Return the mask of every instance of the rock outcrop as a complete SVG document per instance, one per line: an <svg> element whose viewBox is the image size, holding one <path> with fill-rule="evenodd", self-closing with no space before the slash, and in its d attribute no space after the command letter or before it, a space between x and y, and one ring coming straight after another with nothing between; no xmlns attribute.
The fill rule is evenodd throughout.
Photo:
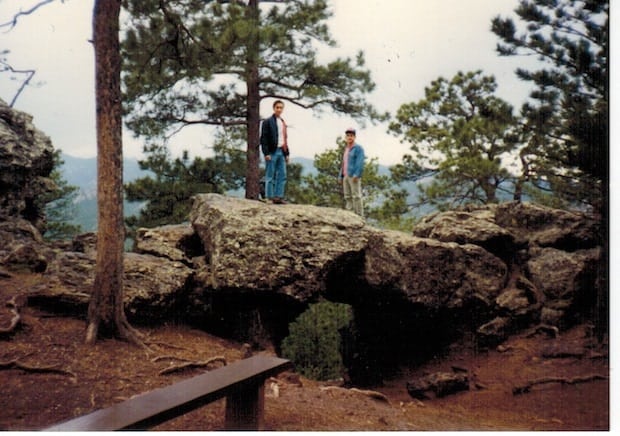
<svg viewBox="0 0 620 436"><path fill-rule="evenodd" d="M404 301L434 308L462 306L469 299L482 299L488 303L498 295L506 280L506 265L497 257L478 246L416 237L400 232L383 231L366 225L361 218L341 209L294 205L278 208L270 205L212 194L197 195L190 217L193 227L202 241L207 263L197 271L196 281L199 288L211 292L225 292L229 290L275 292L308 304L323 296L352 304L361 294L366 298L382 298L382 294L397 295Z"/></svg>
<svg viewBox="0 0 620 436"><path fill-rule="evenodd" d="M173 317L246 342L264 338L277 346L288 332L288 324L312 303L324 299L351 305L355 316L357 360L367 373L382 365L398 364L400 359L428 357L467 331L474 333L478 346L494 346L524 327L542 323L558 330L588 316L596 301L602 271L598 221L584 214L513 202L433 214L420 221L410 234L373 228L355 214L339 209L300 205L276 205L213 194L196 195L188 223L137 231L134 252L125 254L125 305L129 320L143 322ZM31 119L0 104L0 279L20 270L40 275L43 280L28 289L30 301L50 309L86 311L94 278L96 235L81 235L71 242L50 244L43 242L44 217L38 199L48 188L53 153L48 139L32 126Z"/></svg>
<svg viewBox="0 0 620 436"><path fill-rule="evenodd" d="M378 355L385 362L387 349L398 350L397 355L430 352L429 344L439 345L450 341L465 328L475 331L479 346L498 345L509 335L529 325L543 323L563 328L589 312L595 301L600 248L596 244L596 229L585 216L546 209L545 233L534 218L520 228L513 219L508 229L493 221L493 216L507 217L511 206L523 217L530 208L537 217L541 207L513 203L470 211L449 212L424 219L410 234L380 230L366 225L357 215L338 209L297 205L278 206L212 194L196 195L190 223L139 231L133 252L125 256L125 297L129 319L142 321L174 316L193 321L222 334L233 334L243 340L253 340L252 335L265 336L276 343L285 336L288 324L310 303L325 298L353 306L358 330L367 343L366 363ZM24 222L15 229L11 251L1 259L1 265L10 270L29 268L47 279L30 290L31 299L53 307L86 307L92 285L95 255L94 236L77 238L72 248L61 250L44 244L35 228ZM561 227L579 228L579 236L566 233L553 224L556 212ZM463 225L460 231L454 223L455 215Z"/></svg>
<svg viewBox="0 0 620 436"><path fill-rule="evenodd" d="M34 126L30 115L10 108L4 101L0 99L0 220L6 221L16 218L21 218L30 222L42 233L45 228L44 204L41 200L42 196L54 189L54 185L49 176L53 168L53 149L50 139Z"/></svg>
<svg viewBox="0 0 620 436"><path fill-rule="evenodd" d="M435 214L425 218L413 230L415 235L462 243L470 243L483 247L503 259L510 273L504 288L495 300L493 318L477 329L480 344L493 345L502 341L510 334L526 325L538 322L562 327L588 312L596 302L601 259L599 222L585 214L554 209L527 203L509 202L500 204Z"/></svg>
<svg viewBox="0 0 620 436"><path fill-rule="evenodd" d="M331 266L344 256L362 252L366 245L370 230L365 225L362 219L339 209L294 205L278 208L264 203L211 194L196 195L190 217L192 225L202 242L208 263L198 271L197 278L202 288L216 290L232 289L275 292L287 295L303 302L314 300L325 290L325 277Z"/></svg>
<svg viewBox="0 0 620 436"><path fill-rule="evenodd" d="M469 390L469 375L465 372L438 372L407 382L406 387L409 394L414 398L421 400L425 400L434 397L439 398L459 392Z"/></svg>

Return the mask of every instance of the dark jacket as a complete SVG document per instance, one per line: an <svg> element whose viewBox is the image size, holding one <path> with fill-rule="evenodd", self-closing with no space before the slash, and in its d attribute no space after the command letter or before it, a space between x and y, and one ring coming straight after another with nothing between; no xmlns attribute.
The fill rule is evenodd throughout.
<svg viewBox="0 0 620 436"><path fill-rule="evenodd" d="M277 120L275 115L272 116L264 120L261 125L260 145L264 156L265 155L271 154L276 151L278 143L278 133ZM283 155L287 156L289 155L289 151L288 146Z"/></svg>

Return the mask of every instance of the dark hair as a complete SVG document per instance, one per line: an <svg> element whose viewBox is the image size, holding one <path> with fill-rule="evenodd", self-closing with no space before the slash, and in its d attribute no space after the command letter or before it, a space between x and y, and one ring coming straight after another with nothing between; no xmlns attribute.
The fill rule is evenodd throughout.
<svg viewBox="0 0 620 436"><path fill-rule="evenodd" d="M284 107L284 102L281 100L277 100L273 103L272 108L276 108L274 107L278 104L282 104Z"/></svg>

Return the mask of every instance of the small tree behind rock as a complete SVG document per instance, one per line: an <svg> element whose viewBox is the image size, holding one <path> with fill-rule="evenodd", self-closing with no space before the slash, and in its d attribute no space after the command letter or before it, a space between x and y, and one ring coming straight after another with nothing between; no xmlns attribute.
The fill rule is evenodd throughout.
<svg viewBox="0 0 620 436"><path fill-rule="evenodd" d="M345 370L340 352L340 335L339 330L348 326L353 318L351 307L345 304L326 302L321 302L312 305L289 326L290 334L282 343L282 352L285 357L290 359L295 363L296 371L309 378L317 380L326 380L339 378L344 374Z"/></svg>
<svg viewBox="0 0 620 436"><path fill-rule="evenodd" d="M62 171L58 168L64 163L60 155L60 151L56 150L54 154L54 168L50 176L56 185L56 189L43 195L43 201L45 204L47 222L46 231L44 235L47 240L69 239L82 232L81 225L71 223L72 216L75 214L76 210L75 200L79 192L79 188L71 185L63 178Z"/></svg>

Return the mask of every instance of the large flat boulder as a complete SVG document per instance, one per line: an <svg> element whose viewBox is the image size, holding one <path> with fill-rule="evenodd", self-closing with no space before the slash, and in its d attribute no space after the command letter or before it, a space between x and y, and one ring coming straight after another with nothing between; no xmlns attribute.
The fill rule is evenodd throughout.
<svg viewBox="0 0 620 436"><path fill-rule="evenodd" d="M205 251L206 265L197 272L197 279L206 292L223 292L263 291L284 294L301 301L315 300L319 295L328 294L331 299L353 303L362 290L374 292L378 301L388 294L404 301L434 307L458 308L471 299L482 300L486 305L491 305L506 281L506 266L502 260L477 245L438 241L434 239L414 237L403 232L383 231L366 225L360 217L344 210L303 205L268 205L263 203L213 194L195 196L191 217L192 225L202 241Z"/></svg>
<svg viewBox="0 0 620 436"><path fill-rule="evenodd" d="M359 216L345 210L304 205L271 205L260 202L212 194L202 194L195 197L190 220L204 247L206 263L197 273L197 279L207 288L213 290L270 291L287 294L302 301L323 290L326 271L334 261L347 253L364 251L370 230Z"/></svg>
<svg viewBox="0 0 620 436"><path fill-rule="evenodd" d="M444 242L455 242L459 244L473 244L481 246L486 250L502 258L515 250L515 236L508 230L495 223L495 215L496 207L492 206L470 210L456 210L433 214L423 218L414 227L413 232L415 236L434 239Z"/></svg>

